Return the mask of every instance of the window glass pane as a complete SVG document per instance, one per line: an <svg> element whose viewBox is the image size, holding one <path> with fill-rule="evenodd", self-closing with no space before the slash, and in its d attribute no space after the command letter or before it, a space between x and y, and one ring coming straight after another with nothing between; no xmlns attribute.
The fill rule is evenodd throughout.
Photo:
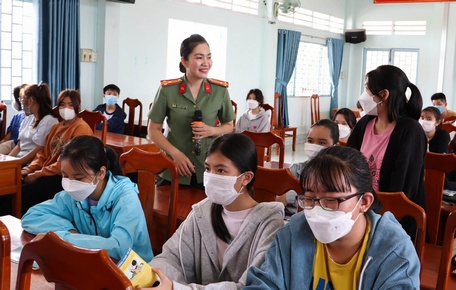
<svg viewBox="0 0 456 290"><path fill-rule="evenodd" d="M1 63L2 67L7 67L7 68L11 67L11 50L2 50L1 53ZM2 72L3 74L3 69Z"/></svg>
<svg viewBox="0 0 456 290"><path fill-rule="evenodd" d="M22 55L22 44L19 42L13 42L12 45L12 58L15 59L21 59Z"/></svg>
<svg viewBox="0 0 456 290"><path fill-rule="evenodd" d="M2 85L10 85L11 83L11 69L9 68L2 68L2 73L1 77ZM4 95L2 94L2 99L7 95Z"/></svg>
<svg viewBox="0 0 456 290"><path fill-rule="evenodd" d="M12 16L8 14L3 14L1 23L2 31L9 32L13 31L12 30L12 20L11 22Z"/></svg>
<svg viewBox="0 0 456 290"><path fill-rule="evenodd" d="M389 62L389 50L379 50L381 49L375 50L367 49L365 55L365 62L364 67L365 67L363 75L363 80L365 79L364 78L367 73L381 65L388 64ZM363 83L363 88L364 86L364 81Z"/></svg>
<svg viewBox="0 0 456 290"><path fill-rule="evenodd" d="M11 67L12 76L21 76L22 68L22 60L17 60L13 59L12 62L12 69Z"/></svg>
<svg viewBox="0 0 456 290"><path fill-rule="evenodd" d="M22 41L22 25L14 24L13 23L12 37L12 41Z"/></svg>
<svg viewBox="0 0 456 290"><path fill-rule="evenodd" d="M406 74L410 82L416 84L417 75L418 55L418 51L403 51L393 50L393 65L394 65L402 69Z"/></svg>

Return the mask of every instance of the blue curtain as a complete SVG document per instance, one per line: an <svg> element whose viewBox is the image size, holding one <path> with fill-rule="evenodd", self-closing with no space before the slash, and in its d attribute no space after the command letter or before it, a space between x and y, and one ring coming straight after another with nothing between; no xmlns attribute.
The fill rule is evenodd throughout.
<svg viewBox="0 0 456 290"><path fill-rule="evenodd" d="M330 103L330 113L331 119L333 114L333 109L339 107L338 102L338 91L339 79L342 63L344 42L343 40L331 38L327 38L328 55L329 65L331 81L331 87L330 94L331 98Z"/></svg>
<svg viewBox="0 0 456 290"><path fill-rule="evenodd" d="M55 104L58 94L63 90L68 88L79 89L80 83L80 55L79 51L80 47L79 42L80 35L79 26L80 19L79 14L79 0L39 0L39 23L38 56L38 81L42 80L50 85L51 95Z"/></svg>
<svg viewBox="0 0 456 290"><path fill-rule="evenodd" d="M296 64L296 62L301 35L301 32L286 30L278 29L278 36L277 62L276 74L275 91L281 94L283 101L283 110L282 114L283 118L282 122L285 127L289 125L287 98L287 85L291 77Z"/></svg>

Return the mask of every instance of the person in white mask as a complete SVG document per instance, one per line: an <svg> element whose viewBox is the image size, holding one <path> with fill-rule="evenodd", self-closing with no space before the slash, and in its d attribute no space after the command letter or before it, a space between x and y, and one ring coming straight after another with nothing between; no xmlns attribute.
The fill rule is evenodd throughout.
<svg viewBox="0 0 456 290"><path fill-rule="evenodd" d="M427 147L427 139L423 130L418 121L421 115L423 101L419 89L409 81L406 75L400 68L390 65L383 65L367 73L365 80L365 90L358 100L367 114L358 121L347 142L347 146L360 150L368 161L373 179L373 186L374 190L390 192L401 191L412 201L426 209L424 186L424 164ZM403 226L413 238L415 230L414 220L410 218L400 220Z"/></svg>
<svg viewBox="0 0 456 290"><path fill-rule="evenodd" d="M339 128L339 140L337 140L345 145L350 135L351 131L355 127L356 123L356 117L352 110L348 108L342 108L338 110L337 110L332 119L338 126Z"/></svg>
<svg viewBox="0 0 456 290"><path fill-rule="evenodd" d="M243 134L229 133L216 138L211 143L208 149L205 161L204 185L207 198L193 206L193 210L168 241L164 244L162 253L156 256L150 264L159 276L161 283L158 289L241 289L245 282L247 270L250 266L260 266L264 259L264 255L272 240L275 232L283 225L283 204L276 202L263 202L259 203L252 197L257 165L257 158L256 147L252 140Z"/></svg>
<svg viewBox="0 0 456 290"><path fill-rule="evenodd" d="M299 204L303 211L293 216L287 225L278 230L262 266L250 268L247 277L247 284L244 289L396 289L420 289L420 263L414 246L410 239L392 214L388 211L383 216L376 213L380 206L377 196L372 187L371 173L365 158L358 150L343 146L336 146L325 149L307 163L301 177L302 192L298 197Z"/></svg>
<svg viewBox="0 0 456 290"><path fill-rule="evenodd" d="M318 154L318 152L328 147L334 146L339 144L339 129L336 123L328 119L321 119L312 125L307 135L307 141L304 145L306 159L305 161L292 164L288 170L299 179L306 162ZM278 196L277 200L281 202L286 206L285 210L286 216L290 216L297 212L296 192L294 190L290 190L285 194Z"/></svg>
<svg viewBox="0 0 456 290"><path fill-rule="evenodd" d="M426 135L428 142L428 151L436 153L448 153L448 151L450 140L450 135L447 131L442 129L442 124L441 115L438 109L432 106L424 108L421 113L421 117L419 121Z"/></svg>
<svg viewBox="0 0 456 290"><path fill-rule="evenodd" d="M108 121L108 132L112 132L120 134L124 134L126 114L122 108L118 104L120 92L120 88L114 84L107 84L103 89L103 96L106 102L97 106L93 111L99 111L105 116ZM96 129L101 130L101 123L97 125Z"/></svg>
<svg viewBox="0 0 456 290"><path fill-rule="evenodd" d="M264 102L264 97L262 91L258 89L251 89L248 93L246 99L246 103L248 110L240 117L236 123L235 132L240 133L245 130L255 132L270 132L270 111L265 111L262 106Z"/></svg>
<svg viewBox="0 0 456 290"><path fill-rule="evenodd" d="M63 191L56 194L53 199L36 205L30 208L22 218L22 226L25 231L34 234L46 233L52 231L65 240L77 246L92 249L106 249L111 258L120 260L125 252L131 248L146 261L150 261L153 257L146 221L138 195L138 186L127 177L123 177L116 153L110 148L105 146L98 137L83 135L74 138L64 146L60 155Z"/></svg>
<svg viewBox="0 0 456 290"><path fill-rule="evenodd" d="M23 178L22 193L22 212L25 213L31 206L51 198L58 192L62 190L61 182L62 178L60 155L63 146L76 136L83 135L93 135L93 131L87 123L77 116L81 107L81 98L78 90L69 89L61 91L57 99L59 117L63 120L54 125L49 132L42 150L39 152L28 166L22 168L21 174ZM4 206L0 206L0 213L4 210Z"/></svg>
<svg viewBox="0 0 456 290"><path fill-rule="evenodd" d="M13 101L12 105L13 109L17 112L13 117L10 122L10 124L7 129L6 134L2 140L0 140L0 154L9 154L16 145L18 141L19 130L22 123L26 115L30 115L30 112L26 113L22 108L20 100L22 98L23 90L27 85L23 83L23 85L15 87L13 91Z"/></svg>

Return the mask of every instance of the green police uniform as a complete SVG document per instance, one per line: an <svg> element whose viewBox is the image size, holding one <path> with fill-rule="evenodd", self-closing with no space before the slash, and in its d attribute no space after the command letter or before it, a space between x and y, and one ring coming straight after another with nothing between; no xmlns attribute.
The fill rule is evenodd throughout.
<svg viewBox="0 0 456 290"><path fill-rule="evenodd" d="M195 110L201 110L204 123L210 126L215 126L217 117L223 123L233 121L235 117L227 87L229 86L227 82L211 79L205 79L197 97L195 101L188 86L188 82L185 75L177 79L161 81L161 85L155 97L153 106L148 115L153 122L162 124L167 116L167 121L169 129L167 138L170 143L186 155L195 166L197 182L202 184L203 180L204 165L205 155L211 142L214 137L209 137L201 140L201 153L199 156L195 155L193 136L191 126L194 116ZM191 177L180 176L179 183L189 185L191 181ZM165 172L162 177L167 180L171 180L171 176L169 172Z"/></svg>

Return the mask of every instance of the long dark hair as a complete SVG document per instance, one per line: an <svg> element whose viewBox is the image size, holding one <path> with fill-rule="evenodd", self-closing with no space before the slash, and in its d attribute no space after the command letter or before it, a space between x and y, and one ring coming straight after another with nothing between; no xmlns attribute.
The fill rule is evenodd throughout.
<svg viewBox="0 0 456 290"><path fill-rule="evenodd" d="M27 86L24 91L23 96L27 98L31 98L39 105L38 118L32 127L36 128L42 119L46 116L52 114L52 103L50 89L46 83L41 82L37 85L35 84Z"/></svg>
<svg viewBox="0 0 456 290"><path fill-rule="evenodd" d="M245 135L236 133L230 133L217 137L212 141L206 154L206 157L216 152L220 152L224 156L232 161L240 173L250 171L254 173L252 180L248 183L246 187L251 196L253 192L253 185L255 181L255 176L257 168L257 156L256 147L252 140ZM219 238L227 243L230 243L232 238L223 220L222 216L223 206L218 204L212 204L211 213L212 226L216 234Z"/></svg>
<svg viewBox="0 0 456 290"><path fill-rule="evenodd" d="M339 142L339 129L337 124L333 121L329 119L320 119L311 126L311 128L317 127L319 126L324 127L330 130L330 134L333 141L333 144L337 144L335 143Z"/></svg>
<svg viewBox="0 0 456 290"><path fill-rule="evenodd" d="M428 112L433 114L437 122L441 121L441 115L439 110L436 107L430 106L423 109L422 112ZM438 126L436 126L436 130L441 129L442 127L442 122L440 122Z"/></svg>
<svg viewBox="0 0 456 290"><path fill-rule="evenodd" d="M74 138L63 147L60 157L61 160L69 159L72 166L76 170L80 172L87 173L87 169L91 169L94 173L99 172L101 167L104 166L114 175L122 175L122 170L118 160L117 154L109 147L105 147L102 141L96 137L87 135L81 135Z"/></svg>
<svg viewBox="0 0 456 290"><path fill-rule="evenodd" d="M337 111L334 115L332 121L336 121L335 120L338 114L342 115L350 128L351 129L353 129L355 127L356 123L356 117L352 110L347 108L342 108L338 110Z"/></svg>
<svg viewBox="0 0 456 290"><path fill-rule="evenodd" d="M366 74L367 86L370 91L376 96L381 98L380 92L385 89L389 90L388 118L390 122L396 121L401 117L409 117L413 119L418 120L420 117L423 104L422 96L418 88L408 80L407 76L400 68L390 65L382 65ZM408 87L411 91L411 95L409 100L407 100L406 93Z"/></svg>
<svg viewBox="0 0 456 290"><path fill-rule="evenodd" d="M314 158L309 160L305 165L300 176L300 180L303 191L317 192L321 193L328 192L350 192L354 186L360 192L371 192L374 197L374 201L370 208L377 213L381 208L381 204L372 186L372 178L368 163L362 153L353 148L342 146L333 146L321 150Z"/></svg>
<svg viewBox="0 0 456 290"><path fill-rule="evenodd" d="M186 60L188 60L188 57L195 47L200 44L204 43L208 45L209 47L209 45L205 39L205 38L198 34L192 34L191 36L187 38L181 43L180 50L180 56L184 58ZM182 73L186 73L186 69L184 65L183 65L181 61L179 64L179 68Z"/></svg>
<svg viewBox="0 0 456 290"><path fill-rule="evenodd" d="M256 101L258 102L260 107L262 107L264 102L264 97L262 91L259 89L251 89L247 94L246 99L247 101L251 94L254 94L255 96Z"/></svg>

